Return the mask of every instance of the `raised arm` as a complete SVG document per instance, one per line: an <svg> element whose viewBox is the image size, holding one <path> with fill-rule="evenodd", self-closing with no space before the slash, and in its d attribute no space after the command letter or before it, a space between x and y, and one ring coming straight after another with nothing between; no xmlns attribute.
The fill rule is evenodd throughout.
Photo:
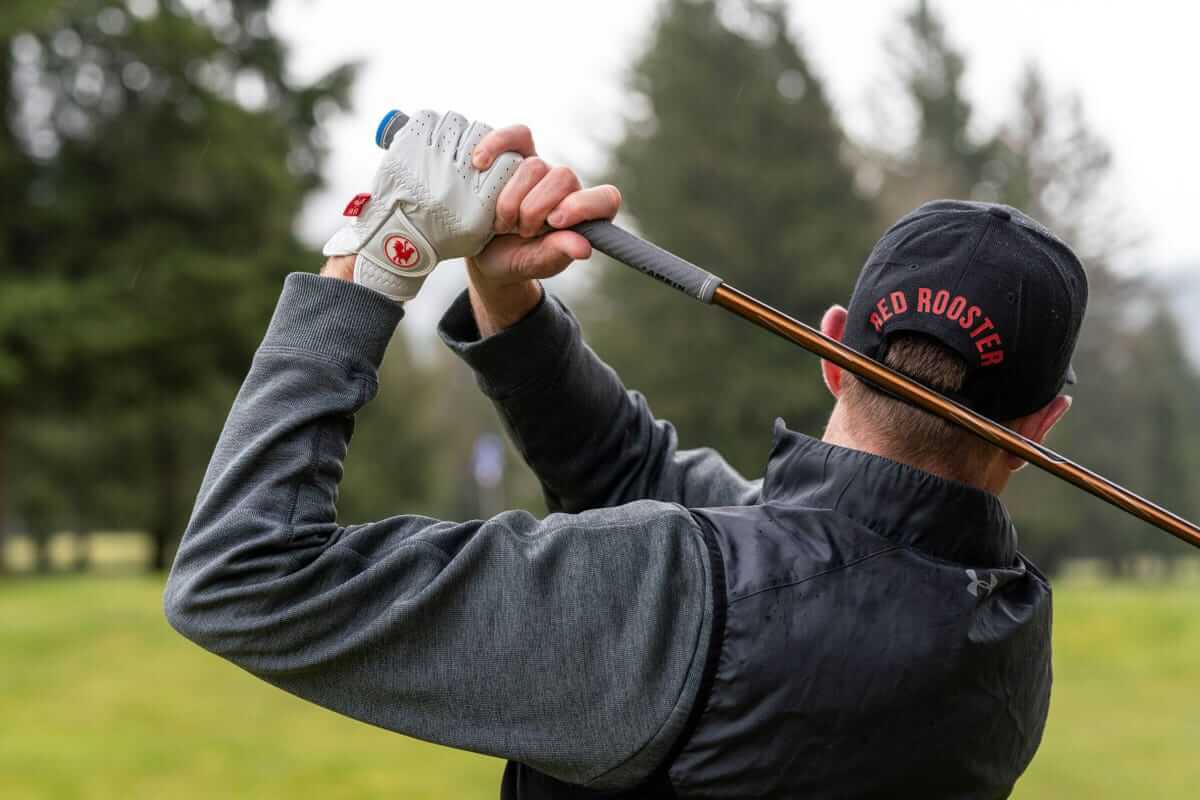
<svg viewBox="0 0 1200 800"><path fill-rule="evenodd" d="M558 274L574 259L586 258L591 249L585 239L567 230L547 236L571 254L557 259L540 258L535 246L512 237L505 245L499 240L479 257L468 260L469 290L445 315L440 330L444 341L475 369L481 387L495 403L520 451L538 476L551 509L578 512L647 498L694 507L755 503L760 491L760 483L747 481L710 448L679 451L674 427L654 418L641 394L626 391L617 375L584 344L577 323L563 304L544 295L536 279ZM587 219L613 218L622 200L615 187L603 186L580 191L572 173L548 167L533 157L533 144L525 128L493 131L475 150L475 166L485 167L496 154L513 149L529 156L514 179L498 197L496 231L538 231L544 223L564 229ZM521 171L544 176L551 189L530 191Z"/></svg>
<svg viewBox="0 0 1200 800"><path fill-rule="evenodd" d="M377 368L402 309L381 294L347 282L309 275L292 275L220 438L167 585L164 605L171 624L190 639L282 689L351 717L419 738L520 761L561 780L598 787L632 787L655 769L680 734L698 691L713 623L714 569L703 533L686 509L650 501L576 516L559 514L539 521L523 511L457 524L407 514L354 528L337 525L334 504L355 414L375 393Z"/></svg>
<svg viewBox="0 0 1200 800"><path fill-rule="evenodd" d="M560 300L547 294L515 325L491 336L482 337L465 293L450 307L439 327L443 340L475 370L480 387L495 404L514 442L541 482L550 509L574 512L646 499L677 503L692 508L753 503L759 494L759 483L746 481L713 449L678 450L675 430L669 422L655 419L641 393L626 391L617 375L583 342L577 322Z"/></svg>
<svg viewBox="0 0 1200 800"><path fill-rule="evenodd" d="M346 208L351 221L328 242L325 276L291 275L213 456L165 591L165 609L172 625L198 643L283 689L347 715L412 736L519 761L560 780L600 788L633 786L653 772L686 728L717 634L724 593L718 551L690 513L679 505L646 501L579 515L557 514L542 520L514 511L487 520L457 523L404 514L370 524L343 528L336 522L335 499L356 412L375 394L379 361L407 302L440 260L514 246L516 237L492 238L497 194L515 175L521 157L509 152L485 170L471 167L471 149L489 129L455 114L419 113L393 139L371 191ZM533 266L571 259L574 233L533 233L517 248Z"/></svg>

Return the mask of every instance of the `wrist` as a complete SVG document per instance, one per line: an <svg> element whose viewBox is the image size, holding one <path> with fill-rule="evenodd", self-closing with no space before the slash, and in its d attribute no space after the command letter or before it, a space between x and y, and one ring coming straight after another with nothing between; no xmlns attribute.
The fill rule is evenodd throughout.
<svg viewBox="0 0 1200 800"><path fill-rule="evenodd" d="M473 259L467 258L468 290L472 309L480 335L484 338L491 336L517 324L538 306L542 299L543 289L538 281L529 279L500 284L490 282L483 277Z"/></svg>
<svg viewBox="0 0 1200 800"><path fill-rule="evenodd" d="M320 271L321 276L333 278L349 282L353 282L356 257L352 255L334 256L328 258L325 264Z"/></svg>

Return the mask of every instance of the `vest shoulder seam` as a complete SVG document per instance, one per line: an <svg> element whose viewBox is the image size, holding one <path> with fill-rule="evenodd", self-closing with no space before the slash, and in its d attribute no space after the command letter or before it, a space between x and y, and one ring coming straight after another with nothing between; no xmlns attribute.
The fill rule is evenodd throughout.
<svg viewBox="0 0 1200 800"><path fill-rule="evenodd" d="M821 577L844 571L852 567L880 556L904 549L903 545L895 544L856 558L843 564L801 577L778 581L737 596L731 596L727 599L730 605L765 592L796 586Z"/></svg>

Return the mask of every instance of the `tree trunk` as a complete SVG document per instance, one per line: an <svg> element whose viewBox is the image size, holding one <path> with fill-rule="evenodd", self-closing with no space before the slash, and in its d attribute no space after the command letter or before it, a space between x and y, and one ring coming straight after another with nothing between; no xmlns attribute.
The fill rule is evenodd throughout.
<svg viewBox="0 0 1200 800"><path fill-rule="evenodd" d="M8 474L7 470L8 448L8 416L5 407L0 403L0 576L8 571L7 560L7 542L9 518L7 498L8 498Z"/></svg>
<svg viewBox="0 0 1200 800"><path fill-rule="evenodd" d="M91 533L85 529L81 528L76 533L74 539L74 560L72 567L75 571L80 573L87 572L92 567L91 548Z"/></svg>
<svg viewBox="0 0 1200 800"><path fill-rule="evenodd" d="M34 548L34 563L35 571L39 574L47 574L51 572L53 567L50 551L50 545L51 535L48 528L39 527L31 527L30 532Z"/></svg>

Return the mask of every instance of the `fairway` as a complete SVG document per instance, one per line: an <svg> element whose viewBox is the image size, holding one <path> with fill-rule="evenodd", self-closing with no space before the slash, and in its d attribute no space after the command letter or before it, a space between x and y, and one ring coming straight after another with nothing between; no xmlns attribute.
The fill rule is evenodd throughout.
<svg viewBox="0 0 1200 800"><path fill-rule="evenodd" d="M421 743L341 718L286 695L191 645L169 629L161 615L158 578L69 578L17 579L0 584L0 797L10 800L30 798L324 798L496 798L502 762ZM1191 798L1200 784L1200 761L1193 752L1200 735L1200 586L1108 585L1078 582L1057 587L1055 622L1055 690L1047 737L1033 766L1016 789L1016 798Z"/></svg>

